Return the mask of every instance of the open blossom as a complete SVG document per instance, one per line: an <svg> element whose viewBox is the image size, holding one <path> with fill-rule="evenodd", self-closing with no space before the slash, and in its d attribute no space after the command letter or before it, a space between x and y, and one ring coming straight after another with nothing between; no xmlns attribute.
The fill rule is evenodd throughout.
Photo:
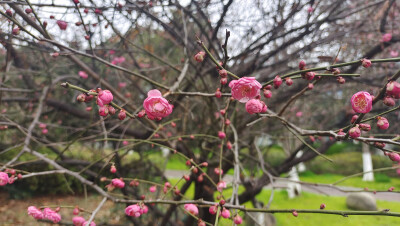
<svg viewBox="0 0 400 226"><path fill-rule="evenodd" d="M227 186L225 181L221 181L219 182L218 182L217 186L217 190L220 192L222 192L223 189L227 187L225 186Z"/></svg>
<svg viewBox="0 0 400 226"><path fill-rule="evenodd" d="M44 217L43 213L42 212L41 210L34 206L29 206L27 210L28 214L29 215L33 217L35 219L40 220L38 219L43 219Z"/></svg>
<svg viewBox="0 0 400 226"><path fill-rule="evenodd" d="M185 210L194 215L198 215L198 209L196 205L192 204L185 204L184 206Z"/></svg>
<svg viewBox="0 0 400 226"><path fill-rule="evenodd" d="M148 97L144 100L143 105L144 108L149 119L153 120L154 119L160 120L165 117L172 113L173 107L166 99L162 97L162 95L160 91L156 89L148 91Z"/></svg>
<svg viewBox="0 0 400 226"><path fill-rule="evenodd" d="M119 188L123 188L125 185L124 181L120 179L116 178L113 178L111 182L113 186Z"/></svg>
<svg viewBox="0 0 400 226"><path fill-rule="evenodd" d="M113 94L108 90L100 90L98 93L97 99L97 103L100 107L104 107L103 106L108 104L111 102L112 102L113 98Z"/></svg>
<svg viewBox="0 0 400 226"><path fill-rule="evenodd" d="M229 87L231 88L232 97L240 102L244 103L250 100L255 98L260 95L261 84L254 78L256 77L243 77L238 80L233 80L229 83Z"/></svg>
<svg viewBox="0 0 400 226"><path fill-rule="evenodd" d="M129 216L136 217L140 217L141 215L141 211L142 211L139 205L137 204L132 205L128 206L125 210L125 214Z"/></svg>
<svg viewBox="0 0 400 226"><path fill-rule="evenodd" d="M372 97L368 92L360 91L353 95L351 99L351 104L354 111L358 113L367 113L371 111L372 107Z"/></svg>
<svg viewBox="0 0 400 226"><path fill-rule="evenodd" d="M58 223L61 219L61 215L54 211L49 208L45 208L43 211L44 218L45 218L49 220L53 221L53 223Z"/></svg>
<svg viewBox="0 0 400 226"><path fill-rule="evenodd" d="M84 71L79 71L78 74L81 78L86 79L88 78L88 74Z"/></svg>
<svg viewBox="0 0 400 226"><path fill-rule="evenodd" d="M381 42L389 42L392 38L392 34L391 33L387 33L383 35L382 36Z"/></svg>
<svg viewBox="0 0 400 226"><path fill-rule="evenodd" d="M247 102L245 106L246 107L246 111L250 114L261 113L263 113L267 111L267 107L265 103L262 101L258 99L252 99Z"/></svg>
<svg viewBox="0 0 400 226"><path fill-rule="evenodd" d="M3 172L0 172L0 186L4 186L8 183L9 179L8 174Z"/></svg>

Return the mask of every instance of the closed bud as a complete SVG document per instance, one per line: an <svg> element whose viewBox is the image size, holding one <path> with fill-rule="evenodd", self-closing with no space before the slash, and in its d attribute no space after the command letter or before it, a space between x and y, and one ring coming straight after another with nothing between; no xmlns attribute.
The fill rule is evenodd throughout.
<svg viewBox="0 0 400 226"><path fill-rule="evenodd" d="M221 98L222 96L222 94L219 88L218 88L215 93L215 95L217 98Z"/></svg>
<svg viewBox="0 0 400 226"><path fill-rule="evenodd" d="M119 112L118 117L120 120L124 120L126 118L126 114L125 109L124 111L123 109Z"/></svg>
<svg viewBox="0 0 400 226"><path fill-rule="evenodd" d="M194 57L194 59L198 62L202 62L203 61L205 56L205 52L201 51L197 53Z"/></svg>
<svg viewBox="0 0 400 226"><path fill-rule="evenodd" d="M228 81L227 78L221 78L220 80L220 84L223 85L227 84Z"/></svg>
<svg viewBox="0 0 400 226"><path fill-rule="evenodd" d="M299 63L299 68L300 70L304 70L306 66L306 64L302 59Z"/></svg>
<svg viewBox="0 0 400 226"><path fill-rule="evenodd" d="M21 28L17 27L13 29L12 32L13 35L19 35L20 33L20 29Z"/></svg>
<svg viewBox="0 0 400 226"><path fill-rule="evenodd" d="M395 104L395 100L393 98L386 96L388 97L386 97L383 99L383 103L388 106L394 106Z"/></svg>
<svg viewBox="0 0 400 226"><path fill-rule="evenodd" d="M269 90L267 89L266 88L263 92L265 98L269 98L267 99L271 98L272 94L273 93Z"/></svg>
<svg viewBox="0 0 400 226"><path fill-rule="evenodd" d="M86 95L84 94L79 94L76 99L77 99L78 102L85 102L86 98Z"/></svg>
<svg viewBox="0 0 400 226"><path fill-rule="evenodd" d="M299 216L298 215L297 211L293 210L292 213L293 216L295 217Z"/></svg>
<svg viewBox="0 0 400 226"><path fill-rule="evenodd" d="M369 68L371 66L372 62L369 60L364 58L364 59L361 60L363 68L364 67L365 68Z"/></svg>
<svg viewBox="0 0 400 226"><path fill-rule="evenodd" d="M31 8L27 8L26 10L25 8L25 13L29 14L32 13L32 9Z"/></svg>
<svg viewBox="0 0 400 226"><path fill-rule="evenodd" d="M337 79L337 80L340 84L344 84L346 80L342 77L340 75Z"/></svg>
<svg viewBox="0 0 400 226"><path fill-rule="evenodd" d="M226 70L224 69L220 70L219 69L219 74L222 78L226 78L228 74Z"/></svg>
<svg viewBox="0 0 400 226"><path fill-rule="evenodd" d="M279 88L282 83L282 79L277 75L274 79L273 81L274 85L274 88L277 89Z"/></svg>
<svg viewBox="0 0 400 226"><path fill-rule="evenodd" d="M320 209L325 209L326 208L326 204L322 203L320 206Z"/></svg>
<svg viewBox="0 0 400 226"><path fill-rule="evenodd" d="M293 80L290 78L286 78L285 81L287 86L291 86L293 84Z"/></svg>
<svg viewBox="0 0 400 226"><path fill-rule="evenodd" d="M116 113L116 109L114 107L110 106L108 106L109 113L110 115L114 115Z"/></svg>
<svg viewBox="0 0 400 226"><path fill-rule="evenodd" d="M367 132L371 130L371 126L370 125L365 123L360 123L362 124L359 124L360 129Z"/></svg>
<svg viewBox="0 0 400 226"><path fill-rule="evenodd" d="M309 83L307 87L310 91L311 90L314 88L314 84L313 83Z"/></svg>
<svg viewBox="0 0 400 226"><path fill-rule="evenodd" d="M6 12L7 15L11 17L13 16L13 11L12 13L11 9L7 9Z"/></svg>

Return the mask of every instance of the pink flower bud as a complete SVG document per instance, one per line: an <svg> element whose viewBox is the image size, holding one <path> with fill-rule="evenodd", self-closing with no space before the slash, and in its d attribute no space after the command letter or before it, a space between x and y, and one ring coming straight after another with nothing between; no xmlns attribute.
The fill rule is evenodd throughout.
<svg viewBox="0 0 400 226"><path fill-rule="evenodd" d="M244 103L250 100L255 98L260 95L261 84L254 78L256 77L243 77L238 80L233 80L229 83L229 87L231 88L232 97L242 103Z"/></svg>
<svg viewBox="0 0 400 226"><path fill-rule="evenodd" d="M201 51L197 53L194 57L194 59L198 62L203 62L204 58L206 54L205 52Z"/></svg>
<svg viewBox="0 0 400 226"><path fill-rule="evenodd" d="M226 70L224 69L220 70L219 69L219 74L222 78L226 78L228 74Z"/></svg>
<svg viewBox="0 0 400 226"><path fill-rule="evenodd" d="M217 205L212 205L214 206L210 206L209 209L209 213L213 215L215 215L216 214L218 209Z"/></svg>
<svg viewBox="0 0 400 226"><path fill-rule="evenodd" d="M223 85L227 84L228 81L227 78L221 78L220 80L220 84Z"/></svg>
<svg viewBox="0 0 400 226"><path fill-rule="evenodd" d="M88 112L92 110L92 107L86 107L86 111L88 111Z"/></svg>
<svg viewBox="0 0 400 226"><path fill-rule="evenodd" d="M233 222L238 225L242 224L243 221L240 215L236 215L233 219Z"/></svg>
<svg viewBox="0 0 400 226"><path fill-rule="evenodd" d="M88 7L87 9L86 7L84 10L85 11L83 12L87 14L89 11Z"/></svg>
<svg viewBox="0 0 400 226"><path fill-rule="evenodd" d="M67 29L67 25L69 25L64 21L60 20L56 20L58 21L56 22L60 29L62 30L66 30Z"/></svg>
<svg viewBox="0 0 400 226"><path fill-rule="evenodd" d="M353 115L351 121L352 124L357 120L359 116L357 115Z"/></svg>
<svg viewBox="0 0 400 226"><path fill-rule="evenodd" d="M88 78L88 74L84 71L79 71L78 74L81 78L86 79Z"/></svg>
<svg viewBox="0 0 400 226"><path fill-rule="evenodd" d="M230 218L230 212L231 211L227 210L224 206L221 212L221 215L222 217L228 219L226 218Z"/></svg>
<svg viewBox="0 0 400 226"><path fill-rule="evenodd" d="M78 215L80 211L78 207L76 206L73 210L73 215Z"/></svg>
<svg viewBox="0 0 400 226"><path fill-rule="evenodd" d="M379 148L384 148L385 147L385 143L378 142L374 142L374 145Z"/></svg>
<svg viewBox="0 0 400 226"><path fill-rule="evenodd" d="M267 85L263 88L266 90L271 90L272 88L272 86L271 85Z"/></svg>
<svg viewBox="0 0 400 226"><path fill-rule="evenodd" d="M86 95L84 94L79 94L76 99L77 99L78 102L85 102L86 98Z"/></svg>
<svg viewBox="0 0 400 226"><path fill-rule="evenodd" d="M286 78L285 81L287 86L291 86L293 84L293 80L290 78Z"/></svg>
<svg viewBox="0 0 400 226"><path fill-rule="evenodd" d="M110 168L110 172L112 173L116 173L117 170L115 166L113 164Z"/></svg>
<svg viewBox="0 0 400 226"><path fill-rule="evenodd" d="M325 209L326 208L326 204L322 203L320 206L320 209Z"/></svg>
<svg viewBox="0 0 400 226"><path fill-rule="evenodd" d="M26 10L25 8L25 13L29 14L32 13L32 9L31 8L27 8Z"/></svg>
<svg viewBox="0 0 400 226"><path fill-rule="evenodd" d="M387 95L392 97L396 99L400 99L400 83L399 83L395 81L392 81L388 83L386 87L386 93Z"/></svg>
<svg viewBox="0 0 400 226"><path fill-rule="evenodd" d="M337 80L340 84L344 84L346 80L342 77L340 75L337 79Z"/></svg>
<svg viewBox="0 0 400 226"><path fill-rule="evenodd" d="M395 104L395 100L392 98L387 96L383 99L383 103L388 106L394 106Z"/></svg>
<svg viewBox="0 0 400 226"><path fill-rule="evenodd" d="M389 127L389 123L387 119L383 117L378 116L377 119L378 119L377 124L377 126L381 129L385 130Z"/></svg>
<svg viewBox="0 0 400 226"><path fill-rule="evenodd" d="M200 219L199 218L197 225L198 226L206 226L206 223Z"/></svg>
<svg viewBox="0 0 400 226"><path fill-rule="evenodd" d="M223 170L219 168L215 168L214 171L214 173L218 175L222 175L223 174Z"/></svg>
<svg viewBox="0 0 400 226"><path fill-rule="evenodd" d="M393 186L389 188L388 191L391 192L395 189Z"/></svg>
<svg viewBox="0 0 400 226"><path fill-rule="evenodd" d="M183 178L187 181L191 180L190 179L190 176L188 175L183 175Z"/></svg>
<svg viewBox="0 0 400 226"><path fill-rule="evenodd" d="M112 102L113 98L113 94L108 90L100 90L98 93L97 100L97 104L101 107L108 104Z"/></svg>
<svg viewBox="0 0 400 226"><path fill-rule="evenodd" d="M184 207L185 210L193 215L198 215L198 209L196 205L192 204L185 204Z"/></svg>
<svg viewBox="0 0 400 226"><path fill-rule="evenodd" d="M48 129L44 128L43 130L42 128L42 134L47 134L48 133Z"/></svg>
<svg viewBox="0 0 400 226"><path fill-rule="evenodd" d="M137 116L140 118L144 117L146 113L145 110L143 110L139 112Z"/></svg>
<svg viewBox="0 0 400 226"><path fill-rule="evenodd" d="M246 107L246 111L250 114L252 114L263 113L267 111L267 107L265 103L262 101L258 99L252 99L248 101L245 106Z"/></svg>
<svg viewBox="0 0 400 226"><path fill-rule="evenodd" d="M123 109L119 112L118 117L120 120L124 120L126 118L126 114L125 109L124 111Z"/></svg>
<svg viewBox="0 0 400 226"><path fill-rule="evenodd" d="M113 178L111 182L113 186L119 188L123 188L125 185L124 181L120 179L116 178Z"/></svg>
<svg viewBox="0 0 400 226"><path fill-rule="evenodd" d="M8 9L7 8L6 13L9 17L12 17L13 13L11 10L12 9Z"/></svg>
<svg viewBox="0 0 400 226"><path fill-rule="evenodd" d="M96 8L94 12L96 13L94 14L102 14L102 11L100 9Z"/></svg>
<svg viewBox="0 0 400 226"><path fill-rule="evenodd" d="M219 98L223 95L222 94L219 88L218 87L215 93L215 95L218 99Z"/></svg>
<svg viewBox="0 0 400 226"><path fill-rule="evenodd" d="M228 140L226 144L227 148L227 149L232 150L232 143L229 141Z"/></svg>
<svg viewBox="0 0 400 226"><path fill-rule="evenodd" d="M109 113L110 115L114 115L116 113L116 109L114 107L110 106L108 106Z"/></svg>
<svg viewBox="0 0 400 226"><path fill-rule="evenodd" d="M391 41L392 37L392 34L390 33L386 33L382 35L381 43L382 42L387 42Z"/></svg>
<svg viewBox="0 0 400 226"><path fill-rule="evenodd" d="M271 99L272 94L273 93L269 90L265 89L263 92L265 98L269 99L270 97Z"/></svg>
<svg viewBox="0 0 400 226"><path fill-rule="evenodd" d="M149 191L153 193L156 192L157 189L156 186L151 186L149 189Z"/></svg>
<svg viewBox="0 0 400 226"><path fill-rule="evenodd" d="M295 217L299 216L298 215L297 211L293 210L292 213L293 216Z"/></svg>
<svg viewBox="0 0 400 226"><path fill-rule="evenodd" d="M341 73L340 69L336 68L334 68L330 71L335 75L337 75ZM340 76L339 75L339 77L340 77Z"/></svg>
<svg viewBox="0 0 400 226"><path fill-rule="evenodd" d="M367 92L361 91L354 94L351 99L351 104L354 111L358 113L367 113L371 111L372 107L372 98L370 94Z"/></svg>
<svg viewBox="0 0 400 226"><path fill-rule="evenodd" d="M306 72L305 77L306 80L313 80L315 76L315 73L313 72Z"/></svg>
<svg viewBox="0 0 400 226"><path fill-rule="evenodd" d="M277 89L279 88L282 83L283 82L281 78L277 75L274 79L273 81L274 85L274 88Z"/></svg>
<svg viewBox="0 0 400 226"><path fill-rule="evenodd" d="M371 65L372 64L370 60L364 58L364 59L361 60L363 68L364 67L365 68L369 68Z"/></svg>
<svg viewBox="0 0 400 226"><path fill-rule="evenodd" d="M389 153L388 154L389 158L393 161L396 162L400 162L400 155L396 153L392 152L391 152Z"/></svg>
<svg viewBox="0 0 400 226"><path fill-rule="evenodd" d="M301 60L299 63L299 68L300 70L304 70L306 66L306 65L305 61Z"/></svg>
<svg viewBox="0 0 400 226"><path fill-rule="evenodd" d="M19 35L20 33L20 28L18 27L12 29L12 34L15 35Z"/></svg>
<svg viewBox="0 0 400 226"><path fill-rule="evenodd" d="M371 126L370 125L365 123L360 123L362 124L359 124L360 129L367 132L371 130Z"/></svg>
<svg viewBox="0 0 400 226"><path fill-rule="evenodd" d="M226 189L226 185L227 186L225 181L221 181L219 182L218 182L217 186L217 190L220 192L222 192L225 187Z"/></svg>
<svg viewBox="0 0 400 226"><path fill-rule="evenodd" d="M310 91L311 90L314 88L314 84L313 83L309 83L307 87Z"/></svg>
<svg viewBox="0 0 400 226"><path fill-rule="evenodd" d="M361 132L358 126L356 126L354 127L349 130L349 134L351 138L358 138L361 134Z"/></svg>
<svg viewBox="0 0 400 226"><path fill-rule="evenodd" d="M223 139L227 136L226 135L223 131L219 131L218 133L218 137L221 139Z"/></svg>
<svg viewBox="0 0 400 226"><path fill-rule="evenodd" d="M107 106L101 106L99 109L99 115L104 117L108 115L109 111Z"/></svg>

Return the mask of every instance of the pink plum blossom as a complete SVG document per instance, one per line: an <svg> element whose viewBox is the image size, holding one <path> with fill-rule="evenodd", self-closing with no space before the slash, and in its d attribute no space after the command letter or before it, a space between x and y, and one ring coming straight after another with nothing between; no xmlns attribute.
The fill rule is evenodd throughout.
<svg viewBox="0 0 400 226"><path fill-rule="evenodd" d="M392 34L390 33L385 33L387 34L383 34L382 37L381 42L389 42L392 38Z"/></svg>
<svg viewBox="0 0 400 226"><path fill-rule="evenodd" d="M5 186L8 182L9 181L9 177L7 173L1 172L0 173L0 186Z"/></svg>
<svg viewBox="0 0 400 226"><path fill-rule="evenodd" d="M225 186L227 186L225 181L221 181L219 182L218 182L217 186L217 190L220 192L222 192L223 189L227 187Z"/></svg>
<svg viewBox="0 0 400 226"><path fill-rule="evenodd" d="M45 218L49 220L53 221L53 223L58 223L61 219L61 215L54 211L49 208L45 208L43 211L44 218Z"/></svg>
<svg viewBox="0 0 400 226"><path fill-rule="evenodd" d="M88 74L84 71L79 71L78 74L81 78L86 79L88 78Z"/></svg>
<svg viewBox="0 0 400 226"><path fill-rule="evenodd" d="M35 219L40 220L38 219L43 219L44 217L43 212L38 209L37 207L33 206L29 206L27 210L28 214L29 215L30 215Z"/></svg>
<svg viewBox="0 0 400 226"><path fill-rule="evenodd" d="M148 96L145 100L144 99L143 106L146 112L148 118L152 120L155 119L160 120L165 117L172 113L173 107L166 99L162 97L161 93L159 90L153 89L155 90L151 90L148 92Z"/></svg>
<svg viewBox="0 0 400 226"><path fill-rule="evenodd" d="M68 24L67 23L67 22L61 20L57 20L57 22L56 22L60 29L62 30L66 30Z"/></svg>
<svg viewBox="0 0 400 226"><path fill-rule="evenodd" d="M140 217L141 215L141 211L142 211L139 205L137 204L132 205L128 206L125 210L125 214L129 216L136 217Z"/></svg>
<svg viewBox="0 0 400 226"><path fill-rule="evenodd" d="M372 107L372 97L368 92L360 91L353 95L351 99L351 104L354 111L358 113L367 113L371 111Z"/></svg>
<svg viewBox="0 0 400 226"><path fill-rule="evenodd" d="M110 103L111 101L112 103L113 98L113 94L108 90L100 90L98 93L97 100L97 104L101 107Z"/></svg>
<svg viewBox="0 0 400 226"><path fill-rule="evenodd" d="M256 77L243 77L238 80L233 80L229 83L229 87L231 88L232 97L240 102L244 103L250 100L255 98L260 95L261 84L254 78Z"/></svg>
<svg viewBox="0 0 400 226"><path fill-rule="evenodd" d="M267 107L265 103L262 101L258 99L252 99L247 102L245 106L246 107L246 111L250 114L252 114L263 113L267 111Z"/></svg>
<svg viewBox="0 0 400 226"><path fill-rule="evenodd" d="M123 188L125 185L124 181L120 179L116 178L113 178L111 182L113 186L119 188Z"/></svg>
<svg viewBox="0 0 400 226"><path fill-rule="evenodd" d="M192 204L185 204L184 206L185 210L194 215L198 215L198 209L196 205Z"/></svg>
<svg viewBox="0 0 400 226"><path fill-rule="evenodd" d="M156 188L157 190L156 186L151 186L149 189L149 191L153 193L156 192Z"/></svg>

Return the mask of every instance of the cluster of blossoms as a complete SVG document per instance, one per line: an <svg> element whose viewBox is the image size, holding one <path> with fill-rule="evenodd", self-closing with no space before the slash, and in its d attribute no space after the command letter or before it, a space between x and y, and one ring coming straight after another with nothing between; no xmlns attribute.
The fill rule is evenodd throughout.
<svg viewBox="0 0 400 226"><path fill-rule="evenodd" d="M34 206L29 206L27 210L28 214L29 215L38 220L43 219L47 219L53 222L54 223L58 223L61 219L61 215L57 213L59 212L56 209L56 211L49 208L44 208L43 211Z"/></svg>
<svg viewBox="0 0 400 226"><path fill-rule="evenodd" d="M148 211L148 207L145 205L133 204L135 205L128 205L130 206L126 207L125 212L126 215L134 217L139 217L143 214L146 214Z"/></svg>
<svg viewBox="0 0 400 226"><path fill-rule="evenodd" d="M172 105L164 98L159 90L154 89L148 92L148 97L144 100L143 104L144 110L138 113L138 117L140 118L146 115L149 119L154 120L160 120L165 117L171 114L174 106ZM96 90L90 90L89 93L97 93L97 95L84 94L84 93L77 95L77 101L82 102L90 102L96 96L96 103L99 107L99 115L104 117L108 115L113 115L116 113L116 109L112 106L113 94L108 90L103 90L99 88ZM118 114L118 118L121 120L125 119L127 114L125 110L122 108Z"/></svg>

